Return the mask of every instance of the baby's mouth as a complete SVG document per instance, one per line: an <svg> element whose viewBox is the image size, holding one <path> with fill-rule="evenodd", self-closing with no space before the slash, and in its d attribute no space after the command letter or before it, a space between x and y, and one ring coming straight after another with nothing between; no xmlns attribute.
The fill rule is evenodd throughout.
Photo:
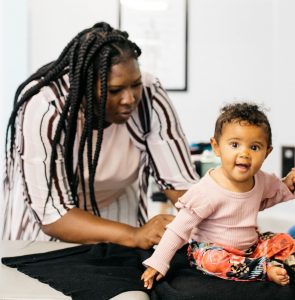
<svg viewBox="0 0 295 300"><path fill-rule="evenodd" d="M237 167L241 170L243 171L247 171L250 167L250 165L248 164L237 163L236 166Z"/></svg>

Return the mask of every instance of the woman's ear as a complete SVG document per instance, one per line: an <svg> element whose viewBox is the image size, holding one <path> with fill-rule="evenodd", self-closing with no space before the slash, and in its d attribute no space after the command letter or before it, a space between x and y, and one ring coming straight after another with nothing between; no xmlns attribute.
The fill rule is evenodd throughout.
<svg viewBox="0 0 295 300"><path fill-rule="evenodd" d="M217 157L220 157L220 151L219 146L215 138L213 137L209 139L211 140L210 141L212 149Z"/></svg>

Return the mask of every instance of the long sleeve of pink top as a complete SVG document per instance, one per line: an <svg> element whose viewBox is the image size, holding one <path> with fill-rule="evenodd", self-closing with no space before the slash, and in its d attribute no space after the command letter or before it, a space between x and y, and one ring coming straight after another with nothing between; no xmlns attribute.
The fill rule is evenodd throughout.
<svg viewBox="0 0 295 300"><path fill-rule="evenodd" d="M259 211L277 204L281 202L287 201L295 198L284 183L274 175L259 171L255 176L255 185L252 190L244 193L231 192L218 185L211 177L208 173L184 195L180 198L176 205L180 210L175 218L168 226L160 242L152 256L142 263L146 266L150 266L159 271L162 275L166 274L169 268L170 262L176 251L191 239L201 242L205 242L231 246L245 251L257 241L257 216Z"/></svg>
<svg viewBox="0 0 295 300"><path fill-rule="evenodd" d="M172 223L168 225L166 230L160 242L152 256L142 263L146 266L151 266L165 276L169 268L171 259L172 259L176 251L188 242L191 234L192 228L196 227L202 219L196 217L196 215L189 210L185 208L181 209ZM181 232L175 232L174 228L181 228Z"/></svg>

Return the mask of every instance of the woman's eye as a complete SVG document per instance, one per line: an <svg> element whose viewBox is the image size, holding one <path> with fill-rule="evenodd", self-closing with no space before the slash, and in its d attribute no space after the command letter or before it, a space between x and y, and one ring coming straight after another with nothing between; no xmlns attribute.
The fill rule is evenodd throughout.
<svg viewBox="0 0 295 300"><path fill-rule="evenodd" d="M114 94L116 94L120 92L122 90L120 89L113 89L109 90L109 93Z"/></svg>
<svg viewBox="0 0 295 300"><path fill-rule="evenodd" d="M139 83L136 83L132 86L135 87L140 87L142 84L142 82L137 82Z"/></svg>

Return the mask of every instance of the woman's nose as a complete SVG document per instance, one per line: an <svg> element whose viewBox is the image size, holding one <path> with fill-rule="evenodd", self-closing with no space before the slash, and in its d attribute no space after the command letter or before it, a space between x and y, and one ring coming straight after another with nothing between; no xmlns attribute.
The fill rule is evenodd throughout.
<svg viewBox="0 0 295 300"><path fill-rule="evenodd" d="M130 89L126 90L123 94L122 101L121 99L121 104L130 105L134 105L132 104L136 103L136 98L132 90Z"/></svg>

